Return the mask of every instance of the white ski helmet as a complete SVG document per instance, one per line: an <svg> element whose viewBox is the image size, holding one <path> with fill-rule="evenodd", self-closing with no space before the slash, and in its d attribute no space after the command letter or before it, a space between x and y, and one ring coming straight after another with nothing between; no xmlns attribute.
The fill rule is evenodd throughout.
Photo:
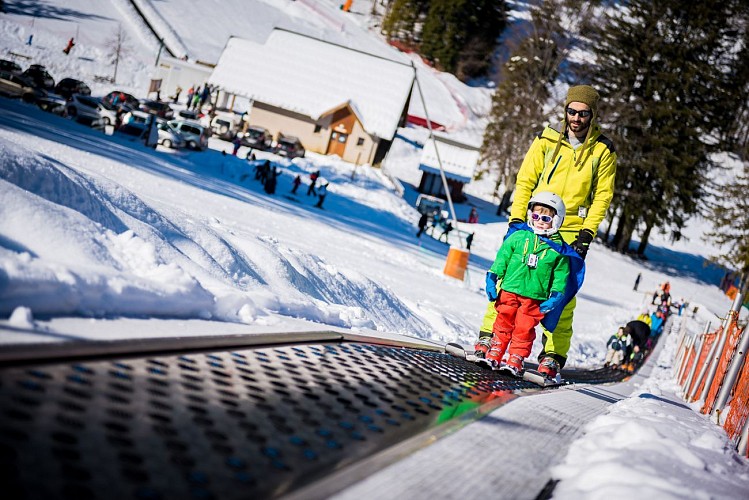
<svg viewBox="0 0 749 500"><path fill-rule="evenodd" d="M545 191L536 193L532 196L528 203L527 218L529 226L533 229L535 234L546 236L550 236L557 232L562 225L566 214L566 208L562 199L556 194L552 192ZM552 220L551 227L543 230L536 229L531 216L533 207L539 204L554 210L556 212Z"/></svg>

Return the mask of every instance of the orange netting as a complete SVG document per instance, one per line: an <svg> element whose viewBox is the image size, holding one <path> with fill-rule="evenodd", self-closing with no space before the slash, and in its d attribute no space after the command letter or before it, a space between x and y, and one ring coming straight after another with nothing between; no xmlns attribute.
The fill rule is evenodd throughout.
<svg viewBox="0 0 749 500"><path fill-rule="evenodd" d="M718 329L717 333L707 334L705 337L703 344L696 362L697 366L697 369L689 387L685 388L685 394L699 394L703 391L706 377L703 378L696 392L693 391L700 372L707 361L707 358L712 345L718 337L718 333L722 330Z"/></svg>
<svg viewBox="0 0 749 500"><path fill-rule="evenodd" d="M688 348L687 354L686 352L683 363L684 367L680 378L678 384L683 387L685 383L692 366L696 358L695 348L693 345Z"/></svg>
<svg viewBox="0 0 749 500"><path fill-rule="evenodd" d="M719 359L718 366L710 388L709 389L705 402L701 410L703 414L708 414L712 412L716 398L722 385L731 360L737 348L741 335L741 330L738 328L734 318L728 326L727 336L725 345Z"/></svg>
<svg viewBox="0 0 749 500"><path fill-rule="evenodd" d="M729 438L736 442L749 417L749 364L745 358L743 366L734 389L732 400L730 402L730 408L726 416L724 428Z"/></svg>

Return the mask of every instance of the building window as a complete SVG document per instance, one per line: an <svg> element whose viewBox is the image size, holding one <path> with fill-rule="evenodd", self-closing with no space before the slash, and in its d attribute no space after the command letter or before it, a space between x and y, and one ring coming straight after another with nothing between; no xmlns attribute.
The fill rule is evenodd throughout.
<svg viewBox="0 0 749 500"><path fill-rule="evenodd" d="M365 141L365 139L360 137L357 141L357 146L363 146Z"/></svg>
<svg viewBox="0 0 749 500"><path fill-rule="evenodd" d="M318 125L315 125L313 133L319 133L321 130L321 125L317 124Z"/></svg>

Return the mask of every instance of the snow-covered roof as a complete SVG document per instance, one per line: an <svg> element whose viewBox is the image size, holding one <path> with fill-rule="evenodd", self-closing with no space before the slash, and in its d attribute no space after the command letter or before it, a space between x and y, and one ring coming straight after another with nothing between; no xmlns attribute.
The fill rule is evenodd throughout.
<svg viewBox="0 0 749 500"><path fill-rule="evenodd" d="M208 82L228 92L302 114L317 119L325 113L348 102L366 131L381 138L392 140L410 93L414 75L412 66L281 29L275 29L264 44L235 37L230 38Z"/></svg>
<svg viewBox="0 0 749 500"><path fill-rule="evenodd" d="M435 135L435 141L429 139L424 146L420 161L419 170L439 175L439 164L437 160L437 155L435 151L435 143L446 177L465 183L470 182L473 177L475 169L479 160L479 149L459 142Z"/></svg>

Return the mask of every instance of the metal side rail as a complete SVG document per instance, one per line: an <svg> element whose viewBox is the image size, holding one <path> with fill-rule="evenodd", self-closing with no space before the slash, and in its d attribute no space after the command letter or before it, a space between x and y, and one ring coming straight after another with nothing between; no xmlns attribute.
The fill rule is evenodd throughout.
<svg viewBox="0 0 749 500"><path fill-rule="evenodd" d="M372 338L317 332L273 339L269 336L231 336L196 339L164 339L112 344L100 354L85 345L28 346L7 350L0 358L0 478L4 498L132 498L136 499L235 498L273 498L300 491L374 455L387 457L387 451L407 443L412 450L471 422L527 391L540 392L536 385L483 369L440 351L432 344L419 349L402 342L397 346L347 340ZM583 371L570 370L562 373L569 383L602 383L622 380L624 373L607 370ZM379 469L400 458L394 454L376 465ZM334 488L344 487L352 479L340 481Z"/></svg>

